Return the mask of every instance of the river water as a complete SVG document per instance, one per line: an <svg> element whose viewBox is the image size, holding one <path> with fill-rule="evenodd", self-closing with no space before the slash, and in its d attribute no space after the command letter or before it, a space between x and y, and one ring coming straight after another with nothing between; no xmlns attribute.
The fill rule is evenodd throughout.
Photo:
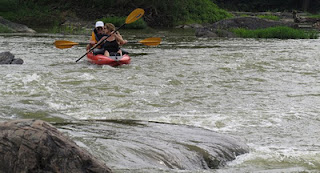
<svg viewBox="0 0 320 173"><path fill-rule="evenodd" d="M216 39L196 38L191 31L177 30L152 30L148 31L122 31L123 36L134 43L125 45L124 49L131 52L132 64L117 68L89 64L85 58L75 64L75 60L85 53L83 45L62 50L54 48L53 41L61 39L84 43L88 40L88 36L43 34L0 34L0 52L7 51L24 60L24 65L0 65L0 121L23 118L35 118L45 120L57 125L60 130L65 132L81 146L86 148L97 157L102 160L116 172L188 172L320 172L320 56L320 40L236 39ZM139 157L121 157L123 162L114 162L112 157L104 153L107 149L98 139L89 137L108 131L97 127L103 123L107 126L113 126L106 122L92 120L140 120L144 122L159 122L167 124L178 124L204 128L229 136L233 136L242 140L249 146L251 152L239 156L220 169L191 169L192 165L182 170L155 166L142 158L138 162L130 159ZM161 45L154 47L147 47L136 42L148 37L162 37ZM126 155L126 152L113 151L114 154ZM76 122L81 125L72 124L62 125L66 122ZM112 125L116 128L126 128L121 125Z"/></svg>

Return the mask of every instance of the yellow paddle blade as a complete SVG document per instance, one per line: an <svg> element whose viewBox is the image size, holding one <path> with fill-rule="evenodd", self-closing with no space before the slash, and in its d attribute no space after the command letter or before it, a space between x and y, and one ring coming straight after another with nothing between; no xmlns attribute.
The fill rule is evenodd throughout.
<svg viewBox="0 0 320 173"><path fill-rule="evenodd" d="M129 24L136 21L137 20L143 16L145 11L143 9L139 8L136 9L130 13L128 17L126 19L125 24Z"/></svg>
<svg viewBox="0 0 320 173"><path fill-rule="evenodd" d="M141 43L148 46L156 46L160 44L161 40L161 38L157 37L150 37L152 38L147 38L143 40L139 41Z"/></svg>
<svg viewBox="0 0 320 173"><path fill-rule="evenodd" d="M75 45L76 45L80 44L75 42L64 40L56 40L54 43L54 44L57 48L62 49L70 48Z"/></svg>

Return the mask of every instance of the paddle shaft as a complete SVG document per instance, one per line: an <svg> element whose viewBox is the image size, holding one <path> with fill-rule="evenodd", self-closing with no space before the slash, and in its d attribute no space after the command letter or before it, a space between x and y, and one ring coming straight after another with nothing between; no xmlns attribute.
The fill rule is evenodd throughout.
<svg viewBox="0 0 320 173"><path fill-rule="evenodd" d="M127 23L124 23L124 24L117 28L113 33L109 35L105 38L101 40L95 45L91 48L88 50L90 51L88 51L78 59L74 62L78 62L80 60L94 49L97 47L107 39L113 34L115 33Z"/></svg>

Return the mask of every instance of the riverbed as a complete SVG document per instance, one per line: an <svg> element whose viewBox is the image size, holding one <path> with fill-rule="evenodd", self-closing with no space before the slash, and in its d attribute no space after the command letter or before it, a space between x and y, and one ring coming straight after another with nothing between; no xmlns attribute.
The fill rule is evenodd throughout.
<svg viewBox="0 0 320 173"><path fill-rule="evenodd" d="M89 36L83 35L36 34L0 34L0 52L7 51L24 60L24 65L0 65L0 121L24 118L33 118L45 120L55 125L109 166L116 172L282 172L320 172L320 166L320 74L320 40L241 39L237 38L229 39L197 38L190 30L167 30L131 31L122 31L122 36L130 42L122 48L131 53L131 64L119 67L99 66L88 63L84 57L79 63L74 62L85 53L85 45L81 44L68 49L56 49L52 42L61 39L82 43L88 42ZM237 138L245 142L250 147L250 152L240 156L220 169L191 169L173 169L169 167L159 167L139 157L139 161L127 160L122 156L123 162L114 162L113 158L103 153L111 150L99 142L99 138L91 138L105 131L98 128L105 120L110 121L133 120L199 127ZM139 44L138 41L148 37L162 37L160 46L150 47ZM113 128L126 128L116 124ZM112 151L124 155L126 152Z"/></svg>

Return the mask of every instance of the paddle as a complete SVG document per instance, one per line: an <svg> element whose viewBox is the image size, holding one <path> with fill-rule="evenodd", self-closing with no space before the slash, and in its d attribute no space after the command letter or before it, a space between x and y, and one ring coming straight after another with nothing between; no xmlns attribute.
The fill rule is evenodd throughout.
<svg viewBox="0 0 320 173"><path fill-rule="evenodd" d="M161 38L157 37L150 37L152 38L147 38L143 40L142 40L138 42L148 46L156 46L160 44L161 40Z"/></svg>
<svg viewBox="0 0 320 173"><path fill-rule="evenodd" d="M128 17L126 19L125 23L115 30L113 33L115 33L121 28L125 25L134 22L140 18L144 15L144 10L140 8L138 8L136 9L130 13ZM78 59L75 61L77 62L90 52L102 43L108 38L112 35L112 34L110 35L105 38L101 40L88 51Z"/></svg>
<svg viewBox="0 0 320 173"><path fill-rule="evenodd" d="M75 42L64 40L56 40L54 43L55 46L60 49L64 49L73 47L74 45L78 45L80 44Z"/></svg>
<svg viewBox="0 0 320 173"><path fill-rule="evenodd" d="M60 49L64 49L73 47L75 45L79 45L80 43L64 40L56 40L54 43L55 46ZM150 37L152 38L147 38L143 40L139 41L139 43L149 46L156 46L160 44L161 40L161 38L157 37Z"/></svg>

